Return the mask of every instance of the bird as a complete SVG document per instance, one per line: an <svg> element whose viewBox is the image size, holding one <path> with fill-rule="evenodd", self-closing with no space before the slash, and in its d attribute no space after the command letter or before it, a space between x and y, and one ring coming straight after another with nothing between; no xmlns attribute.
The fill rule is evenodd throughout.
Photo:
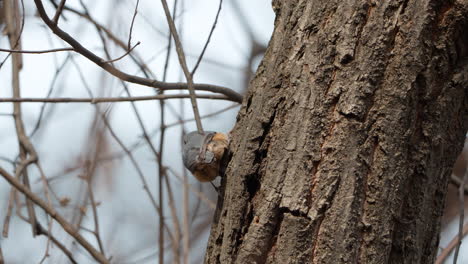
<svg viewBox="0 0 468 264"><path fill-rule="evenodd" d="M183 151L182 156L185 167L189 170L198 181L203 182L208 182L213 181L216 177L220 175L221 163L223 157L229 145L229 139L228 135L219 132L207 131L203 133L199 133L198 131L194 131L185 135L182 150Z"/></svg>

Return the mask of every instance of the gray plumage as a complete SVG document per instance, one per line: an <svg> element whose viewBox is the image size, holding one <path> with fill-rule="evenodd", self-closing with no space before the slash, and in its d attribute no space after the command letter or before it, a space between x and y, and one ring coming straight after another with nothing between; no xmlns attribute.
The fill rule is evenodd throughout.
<svg viewBox="0 0 468 264"><path fill-rule="evenodd" d="M198 131L194 131L189 133L184 136L184 141L182 150L182 154L183 162L186 168L193 172L197 163L211 163L214 158L214 153L205 150L206 145L211 139L216 132L209 131L205 131L205 133L201 135Z"/></svg>

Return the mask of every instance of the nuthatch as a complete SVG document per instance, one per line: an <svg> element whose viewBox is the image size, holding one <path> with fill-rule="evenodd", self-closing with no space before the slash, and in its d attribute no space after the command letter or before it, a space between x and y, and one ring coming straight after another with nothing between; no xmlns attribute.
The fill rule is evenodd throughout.
<svg viewBox="0 0 468 264"><path fill-rule="evenodd" d="M201 182L206 182L214 180L220 173L220 164L229 142L228 136L222 133L212 132L206 132L203 134L196 131L188 133L184 136L183 151L183 161L186 168L191 171L194 176Z"/></svg>

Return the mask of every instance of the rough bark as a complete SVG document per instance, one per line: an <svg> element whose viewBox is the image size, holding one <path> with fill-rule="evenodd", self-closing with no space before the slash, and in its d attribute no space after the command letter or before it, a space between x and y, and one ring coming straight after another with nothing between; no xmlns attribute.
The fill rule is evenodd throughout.
<svg viewBox="0 0 468 264"><path fill-rule="evenodd" d="M441 217L450 169L462 147L468 125L468 1L402 0L362 1L278 0L272 3L276 13L275 28L269 47L245 98L232 134L231 157L222 184L222 190L211 231L204 263L432 263L435 257Z"/></svg>

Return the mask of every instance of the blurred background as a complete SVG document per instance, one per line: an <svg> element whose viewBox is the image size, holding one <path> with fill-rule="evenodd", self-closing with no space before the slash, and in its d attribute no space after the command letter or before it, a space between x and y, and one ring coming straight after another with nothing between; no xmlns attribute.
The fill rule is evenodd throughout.
<svg viewBox="0 0 468 264"><path fill-rule="evenodd" d="M199 183L183 166L181 158L181 139L184 132L196 130L189 99L162 100L92 104L88 103L21 103L21 109L25 132L36 150L39 161L28 168L31 189L70 221L93 246L103 252L114 263L155 263L163 249L165 263L202 263L218 194L209 183ZM206 45L206 51L194 75L194 82L221 85L244 94L264 53L273 29L274 17L270 1L226 0L169 0L168 4L182 42L189 70L193 70ZM114 62L115 67L126 73L169 82L186 82L172 41L161 1L111 0L67 1L58 25L88 49L106 60L118 59L139 42L130 54ZM22 66L20 77L20 95L29 98L81 98L151 96L158 93L157 89L121 81L77 53L66 51L40 54L21 54ZM24 196L12 190L10 185L0 176L0 247L5 263L71 263L69 259L56 243L52 243L47 235L32 236ZM21 37L21 45L15 49L36 51L69 47L66 43L52 33L39 16L32 1L10 1L16 3L18 33ZM0 103L0 167L13 174L20 160L20 154L12 103ZM229 133L235 122L239 104L226 100L198 99L204 130ZM50 220L42 210L36 209L37 217L45 230L72 253L77 263L95 263L94 259L57 224L50 225ZM460 203L456 184L451 184L443 226L440 248L441 255L457 234L459 225ZM0 97L13 98L11 53L0 52ZM466 154L459 159L456 177L461 180L466 170L467 158ZM43 0L50 17L54 14L59 1ZM0 48L11 49L8 35L0 35ZM459 257L459 263L468 263L467 253ZM164 94L181 94L187 91L165 91ZM0 29L7 32L5 23L0 18ZM465 244L459 252L468 251ZM453 262L450 253L446 263ZM219 186L219 178L214 184ZM6 0L0 0L3 6Z"/></svg>

